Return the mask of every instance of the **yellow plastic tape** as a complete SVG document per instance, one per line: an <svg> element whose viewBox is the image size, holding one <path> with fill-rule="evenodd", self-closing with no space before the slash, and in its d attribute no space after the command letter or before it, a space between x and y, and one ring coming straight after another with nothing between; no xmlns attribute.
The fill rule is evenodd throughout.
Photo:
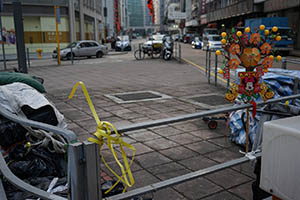
<svg viewBox="0 0 300 200"><path fill-rule="evenodd" d="M106 141L108 147L112 153L114 158L119 166L121 170L122 175L120 176L110 168L102 155L101 154L101 158L106 167L118 178L117 182L108 190L104 193L106 194L110 192L121 180L125 185L123 192L126 192L127 186L132 187L134 184L134 179L130 168L133 162L136 150L133 146L125 142L121 138L121 136L116 129L111 123L104 121L100 121L89 95L84 83L79 80L74 86L69 96L70 100L74 95L79 84L80 85L87 101L94 118L97 124L97 128L95 133L92 135L96 136L88 138L89 141L98 144L101 152L101 148ZM119 160L116 153L114 149L114 145L119 145L125 167L123 165ZM131 161L129 163L126 154L123 147L129 148L133 153ZM112 136L113 133L116 136Z"/></svg>

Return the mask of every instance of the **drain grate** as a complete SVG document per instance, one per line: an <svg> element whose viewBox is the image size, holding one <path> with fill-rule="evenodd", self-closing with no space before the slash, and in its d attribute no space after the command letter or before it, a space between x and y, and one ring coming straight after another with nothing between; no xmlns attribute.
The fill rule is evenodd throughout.
<svg viewBox="0 0 300 200"><path fill-rule="evenodd" d="M191 98L191 100L195 101L199 103L206 104L212 106L224 105L222 104L227 103L229 102L226 102L224 96L216 95L209 95L205 96L200 96Z"/></svg>
<svg viewBox="0 0 300 200"><path fill-rule="evenodd" d="M159 98L163 97L161 95L157 95L149 92L142 92L140 93L135 93L119 95L114 95L118 98L122 99L124 101L134 101L146 99L152 99Z"/></svg>
<svg viewBox="0 0 300 200"><path fill-rule="evenodd" d="M219 94L212 93L210 94L206 94L191 96L185 97L181 100L197 105L198 105L204 108L211 109L222 107L229 105L228 103L229 102L225 100L224 96Z"/></svg>
<svg viewBox="0 0 300 200"><path fill-rule="evenodd" d="M107 97L113 100L118 103L130 103L144 101L157 100L168 99L173 97L157 92L151 91L138 91L136 92L130 92L113 94L105 95Z"/></svg>

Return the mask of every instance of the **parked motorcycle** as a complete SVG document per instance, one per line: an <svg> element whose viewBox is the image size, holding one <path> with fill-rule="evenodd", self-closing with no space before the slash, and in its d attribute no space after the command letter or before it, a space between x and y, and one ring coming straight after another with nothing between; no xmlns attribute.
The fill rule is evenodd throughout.
<svg viewBox="0 0 300 200"><path fill-rule="evenodd" d="M163 49L162 56L164 60L170 60L172 56L173 52L173 42L171 37L169 36L165 36L163 40Z"/></svg>

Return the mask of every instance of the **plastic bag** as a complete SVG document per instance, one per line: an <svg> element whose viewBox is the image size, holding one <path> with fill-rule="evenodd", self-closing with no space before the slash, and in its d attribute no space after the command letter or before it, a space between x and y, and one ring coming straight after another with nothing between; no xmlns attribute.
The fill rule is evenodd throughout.
<svg viewBox="0 0 300 200"><path fill-rule="evenodd" d="M56 154L50 153L44 149L40 148L34 149L30 149L23 146L25 145L17 145L10 153L7 159L7 162L10 169L16 176L22 179L37 177L52 176L61 177L65 176L65 169L66 165L64 163L64 154Z"/></svg>
<svg viewBox="0 0 300 200"><path fill-rule="evenodd" d="M107 181L103 183L101 188L102 192L102 196L103 198L106 197L116 195L122 193L124 189L124 185L120 182L116 185L117 186L113 188L109 193L105 194L105 192L113 186L116 182L117 181L113 180L111 181Z"/></svg>

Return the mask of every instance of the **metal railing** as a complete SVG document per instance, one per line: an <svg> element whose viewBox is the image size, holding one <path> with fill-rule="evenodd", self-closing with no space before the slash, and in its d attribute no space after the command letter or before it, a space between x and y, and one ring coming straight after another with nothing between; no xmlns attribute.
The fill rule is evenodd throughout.
<svg viewBox="0 0 300 200"><path fill-rule="evenodd" d="M68 180L71 193L68 199L77 200L86 199L84 200L101 199L100 180L98 176L100 169L99 152L99 148L96 144L87 142L82 142L71 143L76 140L76 135L71 131L62 129L49 125L21 118L8 112L0 104L0 115L8 119L21 124L25 126L29 126L41 129L62 135L66 138L69 144L68 147ZM152 192L181 183L239 164L249 161L249 157L243 157L234 160L197 171L173 178L153 184L124 193L106 198L111 200L124 199ZM117 128L120 133L142 129L179 122L201 118L212 115L250 108L252 107L252 104L245 104L212 110L189 114L168 118L146 122L139 123ZM13 175L6 164L1 153L0 154L0 172L7 180L20 189L28 192L44 199L57 199L66 200L66 199L46 192L32 186L24 182ZM288 100L300 98L300 94L294 95L270 100L266 102L257 102L258 107L269 104L279 102L283 102ZM0 197L3 197L3 189L0 181ZM253 156L259 157L260 153Z"/></svg>
<svg viewBox="0 0 300 200"><path fill-rule="evenodd" d="M289 63L294 64L298 64L299 66L299 70L300 68L300 59L291 59L283 57L282 59L282 63L281 68L283 69L287 69L287 64Z"/></svg>

